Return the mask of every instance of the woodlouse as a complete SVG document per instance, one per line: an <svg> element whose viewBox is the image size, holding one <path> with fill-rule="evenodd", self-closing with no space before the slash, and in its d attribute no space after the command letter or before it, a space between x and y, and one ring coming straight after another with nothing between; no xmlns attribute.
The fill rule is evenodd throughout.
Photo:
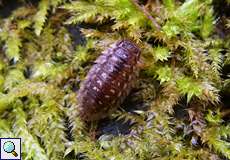
<svg viewBox="0 0 230 160"><path fill-rule="evenodd" d="M79 90L77 100L78 98L78 103L79 113L80 117L85 121L93 121L101 119L106 117L112 112L123 102L125 98L129 93L134 84L139 72L138 66L140 55L140 49L132 42L128 40L122 40L115 43L109 48L103 52L96 60L95 63L89 71Z"/></svg>

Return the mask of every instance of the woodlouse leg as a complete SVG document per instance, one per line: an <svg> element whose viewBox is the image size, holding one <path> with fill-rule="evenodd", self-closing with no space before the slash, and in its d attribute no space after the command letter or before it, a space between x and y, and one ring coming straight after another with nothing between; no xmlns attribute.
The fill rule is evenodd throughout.
<svg viewBox="0 0 230 160"><path fill-rule="evenodd" d="M147 66L143 61L141 58L138 62L137 60L137 66L139 69L143 69L147 67Z"/></svg>
<svg viewBox="0 0 230 160"><path fill-rule="evenodd" d="M97 130L98 128L98 121L92 121L91 123L90 121L90 125L89 134L91 139L95 141L97 140L97 136L99 135L99 131Z"/></svg>

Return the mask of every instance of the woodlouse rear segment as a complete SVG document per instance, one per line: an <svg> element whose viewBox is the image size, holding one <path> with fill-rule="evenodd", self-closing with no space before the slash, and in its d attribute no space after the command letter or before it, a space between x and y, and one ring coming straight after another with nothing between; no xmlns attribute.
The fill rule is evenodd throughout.
<svg viewBox="0 0 230 160"><path fill-rule="evenodd" d="M105 51L96 59L95 63L87 74L86 78L81 85L80 89L78 93L78 105L80 117L85 121L92 121L101 119L106 117L118 107L129 93L136 79L138 72L137 64L139 60L140 54L140 49L133 43L127 40L123 40L113 44L110 48Z"/></svg>

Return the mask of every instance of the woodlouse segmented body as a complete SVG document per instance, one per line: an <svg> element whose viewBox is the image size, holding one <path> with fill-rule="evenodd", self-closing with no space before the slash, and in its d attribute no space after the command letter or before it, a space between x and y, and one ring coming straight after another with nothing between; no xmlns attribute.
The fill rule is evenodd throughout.
<svg viewBox="0 0 230 160"><path fill-rule="evenodd" d="M96 59L95 63L90 70L80 88L78 95L78 104L80 116L83 120L88 121L92 121L101 119L106 117L112 112L123 102L125 98L129 93L135 82L136 78L138 74L138 66L140 54L140 49L133 43L127 40L123 40L113 44L110 48L105 51Z"/></svg>

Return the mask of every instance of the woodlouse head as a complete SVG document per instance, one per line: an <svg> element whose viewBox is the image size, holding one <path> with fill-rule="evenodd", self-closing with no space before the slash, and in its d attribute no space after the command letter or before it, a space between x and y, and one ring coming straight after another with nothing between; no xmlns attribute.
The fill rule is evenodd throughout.
<svg viewBox="0 0 230 160"><path fill-rule="evenodd" d="M140 52L140 49L137 47L139 46L137 46L132 42L128 40L123 40L118 43L118 47L121 47L127 50L131 53L135 54L135 55L139 56Z"/></svg>

